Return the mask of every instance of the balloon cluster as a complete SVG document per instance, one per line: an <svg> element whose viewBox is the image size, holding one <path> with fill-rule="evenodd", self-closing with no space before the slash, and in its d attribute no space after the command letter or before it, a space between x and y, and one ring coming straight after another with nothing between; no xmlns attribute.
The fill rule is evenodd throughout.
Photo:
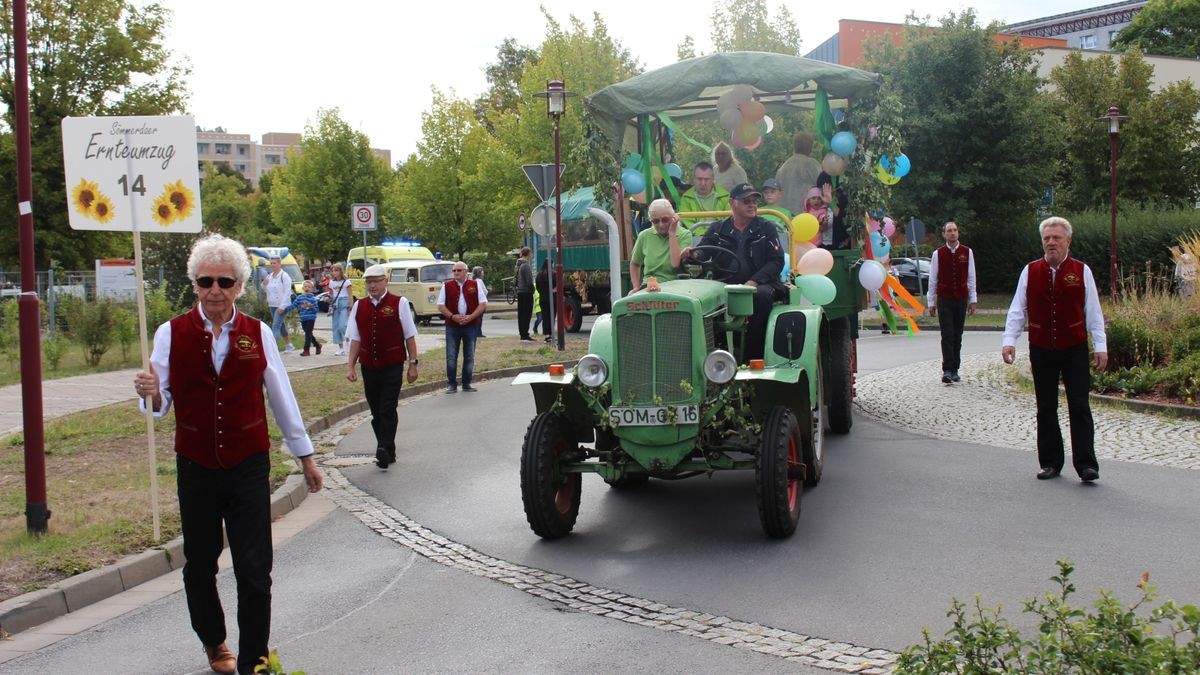
<svg viewBox="0 0 1200 675"><path fill-rule="evenodd" d="M740 84L734 86L718 98L717 110L722 128L731 133L731 140L736 147L747 150L756 150L762 143L762 138L773 130L773 121L766 113L766 109L763 103L753 98L753 88L748 85Z"/></svg>
<svg viewBox="0 0 1200 675"><path fill-rule="evenodd" d="M849 157L857 150L857 141L854 135L847 131L835 133L830 142L831 152L827 153L821 162L822 171L831 176L842 176L849 166Z"/></svg>
<svg viewBox="0 0 1200 675"><path fill-rule="evenodd" d="M908 157L903 153L901 153L893 159L885 155L881 156L874 169L874 174L877 179L885 185L893 185L899 182L901 178L907 175L911 169L911 163Z"/></svg>
<svg viewBox="0 0 1200 675"><path fill-rule="evenodd" d="M882 259L889 258L891 247L890 237L894 235L896 231L896 224L890 217L884 216L881 221L873 219L868 220L867 226L869 233L871 243L872 251L877 258Z"/></svg>
<svg viewBox="0 0 1200 675"><path fill-rule="evenodd" d="M794 270L799 275L795 279L795 283L805 298L814 304L822 306L827 305L835 299L837 292L834 282L826 276L833 268L834 260L833 256L828 250L820 248L813 248L805 253L799 260Z"/></svg>

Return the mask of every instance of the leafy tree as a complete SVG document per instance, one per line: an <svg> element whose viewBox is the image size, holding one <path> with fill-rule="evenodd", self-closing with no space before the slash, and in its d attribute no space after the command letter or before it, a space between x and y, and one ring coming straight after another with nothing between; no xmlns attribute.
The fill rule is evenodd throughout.
<svg viewBox="0 0 1200 675"><path fill-rule="evenodd" d="M69 268L90 268L93 257L129 254L129 236L115 233L71 230L68 224L66 190L62 162L61 119L67 116L175 114L184 108L186 68L171 63L171 53L163 44L169 11L156 3L141 8L120 0L32 0L29 5L29 58L32 166L36 224L35 235L36 265L44 269L52 258ZM15 53L11 2L2 2L0 16L0 96L5 108L3 118L10 132L0 139L0 165L15 166L15 147L11 132L15 125ZM0 172L0 202L16 203L16 172ZM0 238L0 260L10 265L18 261L18 236ZM0 229L10 233L17 232L17 210L4 209L0 211Z"/></svg>
<svg viewBox="0 0 1200 675"><path fill-rule="evenodd" d="M1200 151L1194 142L1199 136L1200 94L1189 81L1175 82L1155 93L1151 89L1152 68L1137 49L1132 49L1119 56L1104 54L1087 60L1074 53L1050 73L1055 88L1051 98L1054 111L1064 122L1062 159L1056 181L1059 203L1071 211L1108 206L1110 195L1110 157L1107 124L1096 119L1115 105L1130 118L1122 123L1118 149L1120 198L1142 204L1161 203L1177 206L1193 203L1200 192Z"/></svg>
<svg viewBox="0 0 1200 675"><path fill-rule="evenodd" d="M252 245L262 243L258 237L246 237L247 232L253 232L252 203L244 191L249 184L235 172L222 172L219 166L208 162L205 175L201 185L201 199L204 227L211 232L220 233Z"/></svg>
<svg viewBox="0 0 1200 675"><path fill-rule="evenodd" d="M488 90L475 101L475 109L478 120L492 132L496 131L491 118L498 113L509 113L516 112L520 99L520 80L525 68L529 64L536 63L539 55L536 50L518 44L514 38L510 37L504 40L498 48L496 61L486 66L485 72L489 85Z"/></svg>
<svg viewBox="0 0 1200 675"><path fill-rule="evenodd" d="M903 46L882 45L868 53L869 68L885 74L898 94L905 114L899 130L904 143L901 148L911 161L912 171L892 189L891 213L896 219L914 216L937 222L953 218L969 224L979 223L991 228L1006 228L1016 221L1031 219L1036 199L1051 179L1055 158L1055 126L1039 88L1034 54L1014 42L996 43L997 24L980 27L973 9L947 15L936 30L910 16ZM879 157L870 157L872 167Z"/></svg>
<svg viewBox="0 0 1200 675"><path fill-rule="evenodd" d="M383 161L372 153L369 140L365 134L354 130L341 118L336 108L319 111L316 124L306 126L299 152L283 167L274 172L271 180L270 207L274 222L287 245L311 258L338 259L358 241L358 234L350 229L350 208L353 203L381 203L387 185L392 179L392 172ZM391 233L400 233L397 224L380 219L375 236L376 242Z"/></svg>
<svg viewBox="0 0 1200 675"><path fill-rule="evenodd" d="M1112 45L1115 51L1126 51L1133 47L1150 54L1191 58L1200 58L1200 0L1149 0L1133 18L1130 24L1118 33Z"/></svg>
<svg viewBox="0 0 1200 675"><path fill-rule="evenodd" d="M515 215L505 222L497 211L497 204L503 204L503 191L496 191L496 176L512 171L521 163L500 144L476 118L471 104L463 99L451 98L434 89L431 110L423 115L422 140L418 142L418 152L407 159L396 181L390 186L384 199L383 213L391 220L407 223L406 233L420 240L427 246L461 258L468 249L497 250L512 246L516 241Z"/></svg>
<svg viewBox="0 0 1200 675"><path fill-rule="evenodd" d="M711 39L715 50L719 52L745 51L749 50L771 52L800 56L801 42L800 33L787 6L781 3L775 16L770 15L765 0L727 0L726 6L717 5L713 10Z"/></svg>

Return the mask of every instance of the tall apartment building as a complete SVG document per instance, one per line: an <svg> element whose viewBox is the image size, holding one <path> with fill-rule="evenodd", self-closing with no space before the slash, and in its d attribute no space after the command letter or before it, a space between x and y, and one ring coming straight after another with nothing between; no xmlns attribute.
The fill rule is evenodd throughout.
<svg viewBox="0 0 1200 675"><path fill-rule="evenodd" d="M263 135L260 142L252 141L250 135L197 130L198 171L203 178L205 162L227 163L250 181L253 188L257 189L260 176L279 166L287 165L290 152L300 152L301 133L270 132ZM372 153L391 166L390 150L372 148Z"/></svg>

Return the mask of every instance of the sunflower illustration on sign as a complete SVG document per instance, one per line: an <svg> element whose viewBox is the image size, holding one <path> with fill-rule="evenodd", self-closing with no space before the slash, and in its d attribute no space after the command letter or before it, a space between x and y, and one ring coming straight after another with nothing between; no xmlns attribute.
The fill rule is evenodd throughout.
<svg viewBox="0 0 1200 675"><path fill-rule="evenodd" d="M79 212L86 216L91 217L93 207L99 194L99 190L96 183L83 177L75 188L73 189L71 203Z"/></svg>
<svg viewBox="0 0 1200 675"><path fill-rule="evenodd" d="M183 180L178 180L172 183L165 184L162 193L154 201L152 207L152 215L155 222L165 227L176 221L182 221L189 217L195 208L195 197L193 192L183 184Z"/></svg>
<svg viewBox="0 0 1200 675"><path fill-rule="evenodd" d="M108 222L113 219L114 209L111 200L101 192L95 200L92 206L92 217L99 222L103 224Z"/></svg>
<svg viewBox="0 0 1200 675"><path fill-rule="evenodd" d="M195 197L191 190L184 185L182 180L178 180L173 183L166 185L164 189L169 201L175 210L175 217L179 220L184 220L190 216L195 207Z"/></svg>
<svg viewBox="0 0 1200 675"><path fill-rule="evenodd" d="M153 220L158 224L165 227L169 225L175 218L175 210L171 203L167 194L164 194L157 197L153 202L152 213Z"/></svg>

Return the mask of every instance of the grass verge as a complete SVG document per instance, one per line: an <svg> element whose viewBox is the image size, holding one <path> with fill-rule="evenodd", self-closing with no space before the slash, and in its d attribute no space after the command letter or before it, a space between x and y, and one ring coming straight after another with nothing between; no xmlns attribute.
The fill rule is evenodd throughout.
<svg viewBox="0 0 1200 675"><path fill-rule="evenodd" d="M125 554L137 552L153 545L145 422L133 402L77 413L50 421L45 426L47 501L52 513L47 534L37 538L25 532L24 445L20 433L0 440L0 600L42 588L56 581L110 563ZM305 420L310 423L362 398L362 382L348 382L344 365L291 373L292 385ZM490 337L477 341L476 372L576 359L586 353L586 336L568 336L566 353L539 342L521 342L515 337ZM173 444L174 415L155 422L157 446L155 457L163 542L179 535ZM280 447L281 436L272 419L271 428L274 485L296 469L288 453ZM444 349L422 352L419 383L444 381Z"/></svg>

